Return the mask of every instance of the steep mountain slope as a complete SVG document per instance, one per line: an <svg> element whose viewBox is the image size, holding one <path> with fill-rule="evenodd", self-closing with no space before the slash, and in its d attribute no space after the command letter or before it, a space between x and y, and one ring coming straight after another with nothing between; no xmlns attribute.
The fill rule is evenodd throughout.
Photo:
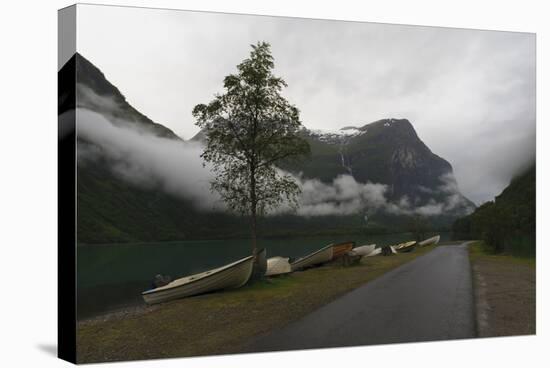
<svg viewBox="0 0 550 368"><path fill-rule="evenodd" d="M331 183L340 175L350 175L359 183L379 183L387 185L386 198L396 202L406 202L413 207L418 207L436 203L444 203L447 209L447 214L460 215L470 212L475 208L474 204L460 193L453 172L451 164L431 151L418 136L412 124L406 119L383 119L360 127L349 126L332 132L304 129L301 134L310 143L311 155L308 159L283 163L280 167L306 179L318 179L325 183ZM205 138L200 131L192 140L201 141Z"/></svg>
<svg viewBox="0 0 550 368"><path fill-rule="evenodd" d="M75 79L66 74L75 73L77 85L76 92L77 107L84 108L110 114L114 117L113 121L116 123L118 118L133 124L135 128L141 129L157 136L162 137L180 140L178 136L169 129L162 125L154 122L146 116L141 113L128 103L118 88L109 82L101 71L84 57L76 53L59 72L62 81L72 81ZM59 85L59 113L61 114L71 108L70 102L75 100L75 97L71 94L75 91L67 86ZM76 67L69 67L72 65Z"/></svg>
<svg viewBox="0 0 550 368"><path fill-rule="evenodd" d="M405 119L383 119L358 128L347 127L338 132L328 133L317 131L304 130L303 135L309 141L312 153L310 160L294 164L284 165L285 169L302 175L307 178L318 178L323 181L330 182L339 175L351 175L359 182L385 183L388 187L387 195L390 200L398 201L405 198L414 206L421 206L433 201L445 201L450 195L454 196L453 201L457 202L454 210L456 214L474 209L473 203L463 196L458 190L451 165L447 161L436 155L420 140L410 122Z"/></svg>
<svg viewBox="0 0 550 368"><path fill-rule="evenodd" d="M196 211L189 201L167 194L162 191L144 189L124 180L112 172L113 160L101 151L98 146L79 135L77 147L79 157L77 167L77 195L78 199L77 238L78 242L93 243L167 240L194 237L199 232L207 232L211 230L201 221L197 222ZM59 114L65 113L74 107L69 103L75 100L73 93L76 93L77 108L98 111L109 117L111 122L154 135L184 142L168 128L154 122L131 106L117 88L109 82L101 71L81 55L77 54L60 70L60 80L70 82L76 77L77 85L76 90L67 85L59 85ZM83 158L83 152L98 152L93 159ZM79 123L77 113L77 128ZM223 220L219 226L223 227Z"/></svg>
<svg viewBox="0 0 550 368"><path fill-rule="evenodd" d="M456 238L482 239L496 252L509 251L517 254L528 255L534 255L535 251L536 225L536 164L513 179L500 195L496 196L494 201L489 201L478 208L470 215L457 219L453 225L453 233Z"/></svg>

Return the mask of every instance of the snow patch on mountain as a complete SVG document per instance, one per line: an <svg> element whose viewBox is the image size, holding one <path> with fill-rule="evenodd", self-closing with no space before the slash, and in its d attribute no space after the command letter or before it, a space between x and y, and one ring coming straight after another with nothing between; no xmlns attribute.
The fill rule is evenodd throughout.
<svg viewBox="0 0 550 368"><path fill-rule="evenodd" d="M340 129L334 130L324 130L318 129L308 130L309 134L316 137L318 139L323 142L331 144L341 144L348 141L350 139L367 133L367 129L361 129L352 126L348 126Z"/></svg>

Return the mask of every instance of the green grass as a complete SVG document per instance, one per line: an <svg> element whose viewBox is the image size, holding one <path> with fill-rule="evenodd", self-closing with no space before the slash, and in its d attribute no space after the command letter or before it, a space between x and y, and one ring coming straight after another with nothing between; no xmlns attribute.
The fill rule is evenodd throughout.
<svg viewBox="0 0 550 368"><path fill-rule="evenodd" d="M432 250L433 245L411 252L388 257L365 257L359 265L345 268L338 263L261 281L256 282L236 290L209 294L174 301L147 308L137 313L129 313L125 316L80 322L78 328L78 359L80 363L220 354L243 352L247 342L256 335L268 332L300 318L323 305L401 265Z"/></svg>
<svg viewBox="0 0 550 368"><path fill-rule="evenodd" d="M527 265L535 268L536 262L536 258L533 256L519 256L514 254L508 253L494 253L491 248L482 241L475 241L469 245L470 258L472 262L482 258L497 261L515 262Z"/></svg>

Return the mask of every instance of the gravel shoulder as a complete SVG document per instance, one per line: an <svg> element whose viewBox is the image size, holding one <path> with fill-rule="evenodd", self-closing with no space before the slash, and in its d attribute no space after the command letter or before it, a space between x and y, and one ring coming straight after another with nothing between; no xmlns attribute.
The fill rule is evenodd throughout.
<svg viewBox="0 0 550 368"><path fill-rule="evenodd" d="M523 335L531 335L536 333L536 271L534 258L520 258L507 255L493 255L484 253L480 243L475 243L470 246L470 258L472 265L477 321L477 333L479 337L489 337Z"/></svg>

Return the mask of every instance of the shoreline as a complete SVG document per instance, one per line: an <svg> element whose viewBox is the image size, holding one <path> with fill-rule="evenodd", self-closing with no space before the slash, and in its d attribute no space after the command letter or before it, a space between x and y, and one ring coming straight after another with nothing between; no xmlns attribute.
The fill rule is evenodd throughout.
<svg viewBox="0 0 550 368"><path fill-rule="evenodd" d="M247 255L250 247L242 241L222 242L210 241L190 242L177 242L88 245L83 245L78 248L78 255L85 258L79 264L77 275L79 295L77 306L77 319L82 320L107 318L110 313L122 313L127 309L133 310L144 304L141 293L150 287L153 275L160 273L170 275L175 279L222 266ZM347 240L342 238L311 236L307 238L293 238L286 240L264 240L261 245L267 249L268 258L275 255L284 255L289 257L298 258L319 248L321 244L326 244ZM389 236L355 238L357 245L376 243L380 245L400 243L413 237L409 234L402 233ZM449 237L445 233L442 240Z"/></svg>
<svg viewBox="0 0 550 368"><path fill-rule="evenodd" d="M77 324L78 326L97 323L120 319L132 316L137 316L145 314L152 312L157 309L158 305L148 305L143 303L130 306L126 306L111 310L104 313L86 317L77 320Z"/></svg>
<svg viewBox="0 0 550 368"><path fill-rule="evenodd" d="M156 245L160 243L168 244L173 243L175 244L185 242L207 242L218 241L222 242L228 240L242 240L246 242L250 242L250 238L245 235L244 236L212 238L198 238L173 240L151 241L114 242L100 243L95 243L77 242L77 246L87 247L99 246L133 245L140 246ZM374 232L375 233L364 232L360 229L355 233L346 232L345 234L337 232L322 233L316 234L301 234L279 235L264 236L260 239L269 240L273 239L280 240L278 239L306 238L329 237L350 235L355 236L359 235L373 237L399 235L407 235L413 233L409 231L404 231ZM427 236L436 235L448 234L449 238L452 233L450 230L429 232ZM449 240L445 241L455 243L455 240Z"/></svg>
<svg viewBox="0 0 550 368"><path fill-rule="evenodd" d="M402 253L388 257L380 256L363 258L360 264L345 268L337 261L327 265L275 278L258 281L238 289L195 296L156 305L124 309L120 311L77 322L78 363L176 357L236 353L242 352L243 347L254 337L285 325L306 315L318 308L396 268L434 249L434 246L426 246L409 253Z"/></svg>

